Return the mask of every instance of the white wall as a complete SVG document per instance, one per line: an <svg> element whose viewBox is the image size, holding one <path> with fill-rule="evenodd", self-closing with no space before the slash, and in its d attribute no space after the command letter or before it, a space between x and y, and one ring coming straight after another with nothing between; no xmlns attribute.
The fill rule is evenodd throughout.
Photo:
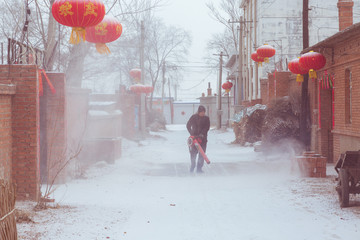
<svg viewBox="0 0 360 240"><path fill-rule="evenodd" d="M199 105L200 105L199 102L174 102L174 124L186 124L189 119L193 114L197 112Z"/></svg>

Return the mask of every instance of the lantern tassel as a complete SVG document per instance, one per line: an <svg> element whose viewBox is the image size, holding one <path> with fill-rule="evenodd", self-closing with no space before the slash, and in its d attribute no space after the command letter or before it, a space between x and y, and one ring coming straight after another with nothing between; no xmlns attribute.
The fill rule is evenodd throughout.
<svg viewBox="0 0 360 240"><path fill-rule="evenodd" d="M314 79L318 78L317 77L316 71L314 69L310 69L309 72L309 78Z"/></svg>
<svg viewBox="0 0 360 240"><path fill-rule="evenodd" d="M102 43L96 43L95 47L96 46L97 53L98 52L101 54L109 54L111 53L109 48L108 48L106 44Z"/></svg>
<svg viewBox="0 0 360 240"><path fill-rule="evenodd" d="M267 57L265 57L264 60L265 63L269 63L269 58Z"/></svg>
<svg viewBox="0 0 360 240"><path fill-rule="evenodd" d="M79 44L81 40L85 41L85 32L86 34L85 28L79 27L73 27L72 30L70 37L69 43L72 44Z"/></svg>
<svg viewBox="0 0 360 240"><path fill-rule="evenodd" d="M304 81L303 75L299 74L297 74L296 81L297 82L301 83L302 82Z"/></svg>

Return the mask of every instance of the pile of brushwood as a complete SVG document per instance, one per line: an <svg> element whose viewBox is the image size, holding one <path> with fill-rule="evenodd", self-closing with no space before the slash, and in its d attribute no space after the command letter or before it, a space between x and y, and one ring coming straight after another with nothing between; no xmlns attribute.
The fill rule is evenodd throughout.
<svg viewBox="0 0 360 240"><path fill-rule="evenodd" d="M290 97L286 97L280 98L271 103L267 110L262 129L262 144L273 144L281 140L286 139L299 139L299 126L301 106L300 102L300 98L296 97Z"/></svg>
<svg viewBox="0 0 360 240"><path fill-rule="evenodd" d="M300 103L300 97L296 95L276 99L265 109L257 109L249 114L243 114L240 121L234 123L233 127L236 138L234 142L243 145L246 143L253 143L261 141L263 146L271 145L276 143L285 139L292 139L299 140L299 131Z"/></svg>
<svg viewBox="0 0 360 240"><path fill-rule="evenodd" d="M235 139L234 143L237 143L243 146L246 142L251 143L253 143L261 140L263 123L266 113L267 112L263 109L257 109L248 114L244 114L239 122L234 122L233 127L236 139Z"/></svg>

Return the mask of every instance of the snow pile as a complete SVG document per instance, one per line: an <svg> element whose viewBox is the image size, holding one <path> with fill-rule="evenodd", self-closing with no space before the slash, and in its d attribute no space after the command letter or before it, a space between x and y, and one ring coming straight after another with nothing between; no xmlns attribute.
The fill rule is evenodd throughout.
<svg viewBox="0 0 360 240"><path fill-rule="evenodd" d="M254 111L259 109L262 110L266 110L266 105L256 104L256 105L245 108L239 112L234 115L233 123L234 122L239 123L245 115L246 116L250 116Z"/></svg>

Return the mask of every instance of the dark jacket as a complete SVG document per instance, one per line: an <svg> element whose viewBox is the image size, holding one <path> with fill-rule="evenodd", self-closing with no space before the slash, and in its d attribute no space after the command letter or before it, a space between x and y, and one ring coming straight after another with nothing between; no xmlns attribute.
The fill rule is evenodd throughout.
<svg viewBox="0 0 360 240"><path fill-rule="evenodd" d="M196 136L203 135L203 141L207 141L207 134L210 127L210 121L208 116L202 116L204 117L199 116L196 112L196 114L192 115L188 121L186 127L191 136Z"/></svg>

